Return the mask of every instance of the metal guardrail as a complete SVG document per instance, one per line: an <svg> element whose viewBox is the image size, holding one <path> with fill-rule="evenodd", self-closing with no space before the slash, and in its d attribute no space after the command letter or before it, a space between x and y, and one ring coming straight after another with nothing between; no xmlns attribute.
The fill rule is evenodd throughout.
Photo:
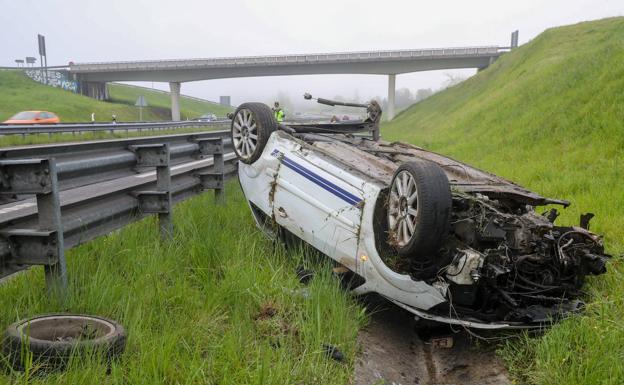
<svg viewBox="0 0 624 385"><path fill-rule="evenodd" d="M126 140L83 143L67 146L67 153L63 156L58 146L34 146L17 149L8 149L0 161L0 195L27 196L32 197L0 207L0 278L34 265L44 265L47 287L51 293L63 293L67 284L67 273L64 251L75 246L115 230L149 215L158 214L161 237L165 241L172 237L173 231L171 216L172 204L210 189L215 191L217 202L223 203L225 199L223 189L225 176L236 172L235 155L227 152L228 145L222 131L208 136L186 137L185 156L180 158L183 134L170 141L167 136L144 138L134 142ZM125 151L134 158L131 163L120 162L120 146L126 146ZM195 159L173 166L172 158L180 160ZM131 175L121 176L120 170L134 169ZM91 153L88 149L96 149L100 146L99 155ZM108 169L114 173L101 172Z"/></svg>
<svg viewBox="0 0 624 385"><path fill-rule="evenodd" d="M172 166L188 162L202 159L210 155L210 142L216 138L223 138L223 144L229 149L231 145L228 131L222 130L199 133L192 133L94 141L70 143L0 148L0 160L16 160L38 158L55 158L60 191L103 181L117 179L135 174L143 169L137 162L137 153L134 149L138 146L158 144L167 144L170 152L170 162ZM5 203L8 197L5 193L4 199Z"/></svg>
<svg viewBox="0 0 624 385"><path fill-rule="evenodd" d="M73 133L107 131L111 132L120 131L149 131L195 127L209 127L224 128L230 124L230 120L226 119L208 122L190 121L152 122L112 123L75 123L42 125L10 125L0 124L0 135L21 135L34 134Z"/></svg>

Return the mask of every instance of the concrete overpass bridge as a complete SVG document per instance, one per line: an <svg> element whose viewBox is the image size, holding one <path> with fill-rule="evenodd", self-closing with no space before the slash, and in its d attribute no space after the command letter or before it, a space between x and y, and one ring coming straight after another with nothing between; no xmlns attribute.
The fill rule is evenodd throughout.
<svg viewBox="0 0 624 385"><path fill-rule="evenodd" d="M483 69L493 63L499 56L508 51L511 47L482 46L477 47L382 51L370 51L343 53L309 54L201 59L85 63L69 64L69 72L81 85L81 92L100 99L107 99L106 82L117 81L145 81L168 82L171 90L171 102L172 120L180 120L179 102L181 83L201 80L248 77L321 74L372 74L388 76L388 118L392 119L395 113L394 106L396 74L433 70L472 68Z"/></svg>

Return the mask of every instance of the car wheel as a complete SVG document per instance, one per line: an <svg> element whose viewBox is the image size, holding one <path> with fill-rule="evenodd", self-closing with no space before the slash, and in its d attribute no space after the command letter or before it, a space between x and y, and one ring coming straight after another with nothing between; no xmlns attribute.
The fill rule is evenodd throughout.
<svg viewBox="0 0 624 385"><path fill-rule="evenodd" d="M399 254L404 255L416 260L428 258L440 248L449 231L452 200L449 182L442 168L436 164L426 161L411 161L403 164L397 169L393 177L387 203L387 216L389 232L389 243L396 248Z"/></svg>
<svg viewBox="0 0 624 385"><path fill-rule="evenodd" d="M51 314L23 320L10 325L6 331L3 345L3 349L11 365L17 370L23 370L29 354L32 354L33 363L51 369L58 369L65 366L72 355L87 354L94 351L102 352L105 358L109 360L116 358L124 351L126 340L126 334L124 328L116 322L105 318L87 315L71 314Z"/></svg>
<svg viewBox="0 0 624 385"><path fill-rule="evenodd" d="M237 108L232 119L231 128L232 141L235 153L242 162L248 164L252 163L258 159L262 153L271 133L277 129L277 122L271 109L263 103L244 103Z"/></svg>

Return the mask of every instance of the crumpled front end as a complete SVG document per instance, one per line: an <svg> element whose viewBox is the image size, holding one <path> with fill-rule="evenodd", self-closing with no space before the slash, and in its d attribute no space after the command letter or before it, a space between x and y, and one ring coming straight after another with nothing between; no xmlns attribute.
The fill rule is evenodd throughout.
<svg viewBox="0 0 624 385"><path fill-rule="evenodd" d="M499 321L529 323L545 323L581 309L583 304L579 299L586 276L606 273L606 263L610 256L605 253L601 238L584 227L554 225L556 209L539 216L530 205L510 205L489 198L485 195L454 192L451 233L440 254L441 258L449 260L449 265L431 275L426 266L411 266L412 274L433 281L438 281L446 286L448 302L437 307L437 311L471 317L484 321Z"/></svg>

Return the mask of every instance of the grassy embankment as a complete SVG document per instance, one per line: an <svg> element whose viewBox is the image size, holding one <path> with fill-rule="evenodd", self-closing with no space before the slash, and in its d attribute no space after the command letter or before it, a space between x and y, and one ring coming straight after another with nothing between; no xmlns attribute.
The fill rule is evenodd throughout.
<svg viewBox="0 0 624 385"><path fill-rule="evenodd" d="M0 361L0 384L186 384L346 384L351 376L356 350L356 335L364 320L363 312L330 275L331 269L317 266L317 273L309 286L300 285L295 274L295 268L304 259L274 247L255 227L236 181L227 184L228 204L224 207L214 206L212 194L204 194L175 207L175 240L167 245L160 244L157 225L154 218L137 223L68 252L70 295L65 305L46 300L42 268L33 269L0 286L0 325L4 327L17 319L41 313L64 311L103 315L119 320L128 331L129 339L122 360L108 368L94 360L74 362L67 371L42 376L37 373L3 373ZM347 363L339 363L327 358L322 347L324 343L337 345L346 355Z"/></svg>
<svg viewBox="0 0 624 385"><path fill-rule="evenodd" d="M578 224L580 212L593 212L592 230L604 234L607 250L616 256L624 253L624 65L624 18L613 18L547 30L529 43L502 57L492 66L464 83L433 96L405 111L381 130L386 139L407 141L453 157L508 178L544 195L571 200L574 204L562 213L558 223ZM513 375L519 383L561 384L624 384L624 266L621 258L615 258L609 267L608 275L590 279L587 311L584 315L562 322L540 338L515 341L501 351Z"/></svg>
<svg viewBox="0 0 624 385"><path fill-rule="evenodd" d="M144 95L150 108L157 111L170 119L170 111L171 101L170 94L148 89L149 88L136 87L122 84L112 83L109 86L109 92L112 103L128 104L133 106L139 96ZM184 120L196 118L206 113L213 113L219 117L224 117L227 113L232 111L232 108L220 105L189 98L182 96L180 101L181 105L181 119Z"/></svg>
<svg viewBox="0 0 624 385"><path fill-rule="evenodd" d="M144 95L149 105L143 112L144 121L155 121L170 120L169 95L147 89L119 84L108 84L111 101L103 102L57 88L42 85L33 81L18 71L0 71L0 122L23 110L46 110L54 112L60 117L62 122L83 122L90 121L91 112L95 113L96 121L110 122L112 114L116 114L118 122L138 121L138 110L134 103L139 95ZM58 142L64 142L152 135L201 131L207 129L189 128L165 131L123 132L112 133L107 132L87 133L79 135L65 134L53 134L29 135L23 138L19 135L4 136L0 137L0 147ZM182 97L180 102L182 119L195 118L210 111L218 116L223 116L232 109L223 106Z"/></svg>
<svg viewBox="0 0 624 385"><path fill-rule="evenodd" d="M47 110L55 113L60 117L62 122L89 122L93 111L97 122L110 122L112 114L116 114L118 122L137 121L139 117L138 107L133 106L139 95L144 95L149 106L143 109L143 119L147 121L156 121L171 120L169 95L148 89L113 83L109 84L109 93L112 101L104 102L57 88L46 86L31 80L20 71L0 71L0 121L4 121L19 111L28 110ZM196 118L205 113L213 112L218 116L223 116L232 109L212 103L198 101L194 99L181 97L180 103L181 115L184 120Z"/></svg>

